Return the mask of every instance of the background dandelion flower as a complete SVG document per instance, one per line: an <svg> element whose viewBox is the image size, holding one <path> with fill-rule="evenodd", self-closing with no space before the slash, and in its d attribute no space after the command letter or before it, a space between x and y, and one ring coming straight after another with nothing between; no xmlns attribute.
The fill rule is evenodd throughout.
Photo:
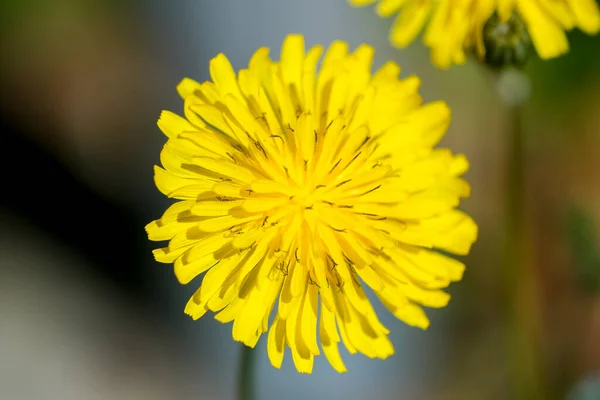
<svg viewBox="0 0 600 400"><path fill-rule="evenodd" d="M433 63L442 68L446 68L453 64L462 64L470 52L475 51L481 60L486 55L483 40L484 25L496 14L501 23L507 23L513 14L526 25L529 35L540 58L547 59L559 56L567 52L569 47L565 31L577 28L588 34L596 34L600 28L600 13L596 0L571 0L567 1L539 0L379 0L375 10L380 17L386 17L399 13L390 31L390 40L393 45L403 48L413 41L426 24L424 42L431 50ZM351 5L362 6L376 2L378 0L349 0ZM506 24L502 29L510 29L510 24Z"/></svg>
<svg viewBox="0 0 600 400"><path fill-rule="evenodd" d="M337 348L341 340L349 352L384 359L395 351L363 288L368 285L396 317L411 325L427 329L429 322L421 306L444 307L450 296L441 290L462 277L465 265L434 250L439 248L454 254L466 254L477 236L477 227L470 217L456 209L461 197L469 196L469 185L460 176L469 167L466 159L445 149L432 149L447 130L451 114L443 101L422 105L416 76L398 80L399 67L390 61L371 76L372 48L363 44L350 54L346 43L334 42L327 51L317 74L317 65L323 49L318 45L305 52L303 36L289 35L283 44L280 62L270 61L266 47L256 51L247 68L236 74L226 57L220 53L210 63L211 82L198 83L185 78L177 88L184 101L185 119L165 110L157 123L169 139L161 153L162 167L155 167L155 179L158 190L177 201L160 218L146 226L150 240L169 240L168 246L154 251L157 262L174 263L175 275L183 285L206 271L200 288L189 301L184 311L196 320L211 310L222 323L233 321L233 338L253 348L262 334L268 332L268 356L275 367L280 368L286 346L290 348L296 368L303 373L311 373L315 356L323 352L337 372L346 370ZM276 307L274 321L269 318Z"/></svg>

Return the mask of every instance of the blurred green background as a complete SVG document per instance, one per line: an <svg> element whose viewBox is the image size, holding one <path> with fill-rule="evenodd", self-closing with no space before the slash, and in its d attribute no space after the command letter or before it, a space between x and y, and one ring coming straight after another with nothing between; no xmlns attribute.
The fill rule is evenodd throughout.
<svg viewBox="0 0 600 400"><path fill-rule="evenodd" d="M353 9L342 0L115 1L85 0L22 1L6 0L0 4L0 91L2 196L0 206L0 399L234 399L240 345L231 340L231 326L218 323L208 315L194 323L182 311L197 282L182 288L169 267L153 261L143 226L160 215L168 203L154 188L152 170L165 140L155 124L161 110L183 111L174 87L185 75L200 81L209 79L208 61L223 51L236 69L244 67L256 47L269 46L275 59L285 34L303 32L308 46L343 38L354 47L365 41L377 49L375 68L391 58L401 64L404 75L420 75L424 100L446 99L453 112L453 122L442 144L470 158L472 195L462 206L480 225L480 237L468 259L465 279L449 288L454 298L446 309L427 311L433 323L427 332L405 326L381 309L382 320L390 329L397 354L384 361L344 355L350 373L338 376L320 356L312 376L299 376L287 355L281 372L269 366L263 339L257 346L257 399L397 399L468 400L516 398L512 388L519 362L514 353L509 304L522 310L539 351L536 374L549 399L600 400L600 38L570 32L571 53L553 61L532 60L527 69L532 95L524 110L525 159L526 277L503 265L507 170L512 157L507 144L511 114L498 98L488 74L474 62L445 71L434 69L420 40L401 52L386 42L391 19L378 19L371 8ZM511 284L528 279L523 304L510 300Z"/></svg>

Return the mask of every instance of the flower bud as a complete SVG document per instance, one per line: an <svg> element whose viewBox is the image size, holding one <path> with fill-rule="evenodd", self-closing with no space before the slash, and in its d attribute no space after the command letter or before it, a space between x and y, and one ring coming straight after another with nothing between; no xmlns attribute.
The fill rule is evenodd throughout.
<svg viewBox="0 0 600 400"><path fill-rule="evenodd" d="M513 13L509 19L502 22L495 12L486 23L483 30L483 42L485 50L484 62L492 68L499 69L512 66L520 68L524 67L532 52L532 44L530 36L525 23L517 13Z"/></svg>

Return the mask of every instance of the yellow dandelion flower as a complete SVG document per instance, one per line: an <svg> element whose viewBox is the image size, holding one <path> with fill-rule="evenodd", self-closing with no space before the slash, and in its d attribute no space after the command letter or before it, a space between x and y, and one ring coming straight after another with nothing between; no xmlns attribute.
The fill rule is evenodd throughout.
<svg viewBox="0 0 600 400"><path fill-rule="evenodd" d="M379 16L386 17L399 13L390 31L390 40L393 45L403 48L412 42L427 23L423 39L426 45L431 48L433 63L445 69L452 64L461 64L465 62L467 54L474 50L481 59L484 55L485 51L482 37L485 24L496 13L501 22L507 22L515 12L527 27L535 48L541 58L546 59L557 57L567 52L569 47L565 31L577 28L588 34L596 34L600 28L600 12L595 0L569 0L565 1L543 0L379 0L375 10ZM352 5L363 6L373 3L378 0L348 0Z"/></svg>
<svg viewBox="0 0 600 400"><path fill-rule="evenodd" d="M398 80L399 66L389 61L372 76L370 72L374 49L363 44L350 54L346 43L334 42L327 51L317 74L317 67L323 48L318 45L305 52L303 36L289 35L283 44L280 62L270 61L268 48L260 48L237 76L227 58L221 53L209 62L212 82L199 83L185 78L177 88L184 101L184 118L164 110L157 124L169 139L161 152L162 167L155 167L155 179L158 190L177 201L159 219L147 225L149 240L169 241L168 246L154 251L157 262L174 263L174 274L183 285L205 272L201 286L184 309L194 320L213 310L219 322L233 322L233 338L253 348L262 334L268 332L268 355L273 366L280 368L287 345L299 372L311 373L315 356L322 352L339 373L346 370L337 348L340 340L350 352L383 359L394 353L387 330L378 319L364 289L369 286L393 314L410 325L427 329L429 322L421 306L444 307L450 296L441 290L461 278L465 265L436 251L466 254L477 236L477 227L470 217L456 209L461 198L469 195L469 184L459 176L469 167L464 156L455 156L447 149L431 149L445 133L451 117L443 101L422 105L416 76Z"/></svg>

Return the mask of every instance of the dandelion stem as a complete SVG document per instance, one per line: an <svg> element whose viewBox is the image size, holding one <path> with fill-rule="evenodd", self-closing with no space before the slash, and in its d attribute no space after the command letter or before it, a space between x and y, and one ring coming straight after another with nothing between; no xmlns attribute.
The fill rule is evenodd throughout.
<svg viewBox="0 0 600 400"><path fill-rule="evenodd" d="M509 376L511 383L509 399L521 400L548 399L543 379L540 345L540 315L537 302L539 301L536 274L529 251L529 240L526 207L526 182L525 178L526 164L525 142L523 127L523 103L527 96L516 96L507 101L507 95L510 90L506 86L502 89L502 77L499 82L499 90L504 90L500 95L508 106L510 122L507 138L507 190L504 246L505 244L504 285L506 292L506 318Z"/></svg>
<svg viewBox="0 0 600 400"><path fill-rule="evenodd" d="M508 168L507 209L505 247L506 264L505 265L507 297L507 326L509 353L509 364L513 392L511 398L523 400L545 398L538 395L538 367L535 360L537 346L533 324L537 317L533 304L536 300L533 287L535 283L530 262L527 258L526 214L524 205L525 201L524 156L522 128L522 106L513 106L510 110L511 125L508 140Z"/></svg>
<svg viewBox="0 0 600 400"><path fill-rule="evenodd" d="M254 370L253 368L254 360L254 354L253 349L245 345L242 345L241 353L240 370L238 380L238 400L255 400Z"/></svg>

